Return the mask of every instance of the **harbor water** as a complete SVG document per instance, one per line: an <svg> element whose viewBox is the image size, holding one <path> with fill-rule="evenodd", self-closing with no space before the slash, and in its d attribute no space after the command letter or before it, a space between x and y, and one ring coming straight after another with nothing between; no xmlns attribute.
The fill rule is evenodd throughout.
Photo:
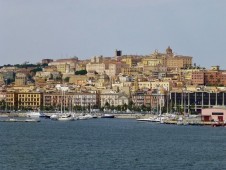
<svg viewBox="0 0 226 170"><path fill-rule="evenodd" d="M45 169L54 170L58 169L63 170L103 169L104 170L129 169L166 170L166 169L179 170L189 170L193 169L200 170L225 169L226 165L226 127L220 127L215 128L208 126L184 126L160 124L148 122L139 122L132 119L89 119L91 120L63 122L47 120L43 120L39 123L19 122L0 122L0 170L43 170Z"/></svg>

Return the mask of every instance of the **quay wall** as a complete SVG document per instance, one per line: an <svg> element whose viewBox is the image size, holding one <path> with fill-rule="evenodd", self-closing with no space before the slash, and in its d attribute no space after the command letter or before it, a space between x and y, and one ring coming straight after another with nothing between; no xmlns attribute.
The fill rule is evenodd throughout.
<svg viewBox="0 0 226 170"><path fill-rule="evenodd" d="M141 114L135 113L137 114L112 114L116 117L114 118L121 118L124 119L122 118L127 119L137 119L148 118L154 116L151 114Z"/></svg>

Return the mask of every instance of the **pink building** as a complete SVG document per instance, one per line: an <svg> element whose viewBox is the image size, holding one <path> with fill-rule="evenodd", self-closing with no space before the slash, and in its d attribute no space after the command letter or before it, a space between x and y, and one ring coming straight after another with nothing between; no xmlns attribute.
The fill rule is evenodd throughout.
<svg viewBox="0 0 226 170"><path fill-rule="evenodd" d="M215 121L224 122L226 119L226 108L204 108L206 109L202 109L201 115L202 117L202 121Z"/></svg>

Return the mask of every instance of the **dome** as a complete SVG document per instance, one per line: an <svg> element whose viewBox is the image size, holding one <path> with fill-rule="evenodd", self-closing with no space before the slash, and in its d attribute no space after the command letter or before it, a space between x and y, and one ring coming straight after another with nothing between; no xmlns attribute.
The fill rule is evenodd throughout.
<svg viewBox="0 0 226 170"><path fill-rule="evenodd" d="M167 55L168 54L172 54L172 50L169 45L167 49L166 50Z"/></svg>

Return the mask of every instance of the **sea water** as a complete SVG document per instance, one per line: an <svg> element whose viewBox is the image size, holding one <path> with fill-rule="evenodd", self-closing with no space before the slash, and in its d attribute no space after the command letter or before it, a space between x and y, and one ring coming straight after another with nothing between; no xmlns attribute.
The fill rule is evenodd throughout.
<svg viewBox="0 0 226 170"><path fill-rule="evenodd" d="M213 128L208 126L184 126L159 124L148 122L137 122L136 120L124 119L93 119L87 120L64 122L59 121L43 120L39 123L30 122L0 122L0 170L42 170L47 169L54 170L58 169L63 170L104 169L102 170L133 169L148 169L159 170L163 169L182 170L188 170L195 169L199 170L226 169L226 128L222 127Z"/></svg>

